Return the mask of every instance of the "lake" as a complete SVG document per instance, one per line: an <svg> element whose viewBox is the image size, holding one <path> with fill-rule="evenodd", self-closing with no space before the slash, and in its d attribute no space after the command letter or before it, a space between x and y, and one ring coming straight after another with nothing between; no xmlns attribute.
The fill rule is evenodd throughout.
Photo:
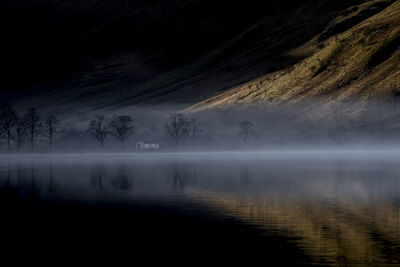
<svg viewBox="0 0 400 267"><path fill-rule="evenodd" d="M223 262L264 262L273 266L283 265L344 266L400 266L400 153L393 151L320 151L172 153L57 155L0 155L0 194L2 218L1 225L10 248L17 246L20 250L34 247L43 242L55 253L65 254L66 250L57 251L56 246L69 247L69 255L91 255L92 251L105 252L118 258L138 259L143 257L149 262L163 258L165 262L184 262L188 260L205 263L216 257Z"/></svg>

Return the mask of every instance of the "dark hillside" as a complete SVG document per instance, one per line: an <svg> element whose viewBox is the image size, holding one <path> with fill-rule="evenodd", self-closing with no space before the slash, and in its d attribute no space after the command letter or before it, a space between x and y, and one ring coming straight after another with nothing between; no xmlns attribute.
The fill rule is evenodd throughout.
<svg viewBox="0 0 400 267"><path fill-rule="evenodd" d="M4 68L0 82L0 91L3 98L23 106L33 104L49 107L50 103L64 106L78 104L87 108L128 106L137 103L191 103L203 100L232 86L297 62L298 58L285 55L288 50L300 45L322 31L335 16L350 6L364 1L359 0L343 1L323 0L296 1L292 0L275 1L189 0L145 1L133 0L99 0L95 1L81 0L60 1L52 0L6 0L1 2L0 17L3 46L1 55Z"/></svg>

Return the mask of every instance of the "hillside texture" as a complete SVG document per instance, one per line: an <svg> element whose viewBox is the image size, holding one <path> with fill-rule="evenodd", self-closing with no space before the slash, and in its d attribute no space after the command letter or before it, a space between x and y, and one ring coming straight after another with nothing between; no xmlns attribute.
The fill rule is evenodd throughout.
<svg viewBox="0 0 400 267"><path fill-rule="evenodd" d="M209 109L226 109L239 106L259 105L264 106L278 105L286 103L306 103L311 100L322 99L328 102L336 102L357 101L361 109L370 99L397 99L400 93L400 1L369 1L360 5L346 9L328 24L326 28L305 44L287 53L290 57L305 58L293 65L250 81L186 109L186 111L193 112Z"/></svg>
<svg viewBox="0 0 400 267"><path fill-rule="evenodd" d="M168 0L164 1L120 0L111 1L107 0L6 0L1 3L0 15L4 49L1 50L2 62L5 67L0 80L0 99L15 104L19 110L34 105L42 110L62 114L74 112L79 113L91 110L117 110L137 105L171 104L183 109L200 102L192 111L217 106L257 101L278 102L284 100L326 94L334 96L345 95L347 81L355 81L364 87L370 84L366 79L377 80L371 76L379 76L379 72L385 72L386 80L396 81L386 73L395 54L397 28L396 23L398 3L386 8L394 1L338 0L310 0L306 1L286 0L277 1L241 0ZM387 94L391 89L380 90L380 94ZM376 52L378 60L369 61ZM382 63L379 54L384 53Z"/></svg>

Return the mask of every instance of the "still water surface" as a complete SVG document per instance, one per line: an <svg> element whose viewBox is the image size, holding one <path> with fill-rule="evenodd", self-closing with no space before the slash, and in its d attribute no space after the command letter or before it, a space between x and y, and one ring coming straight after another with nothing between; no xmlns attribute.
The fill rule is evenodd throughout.
<svg viewBox="0 0 400 267"><path fill-rule="evenodd" d="M0 156L0 179L1 193L13 189L18 198L28 202L34 199L51 202L71 200L82 203L122 203L126 204L149 203L166 207L179 207L188 216L206 213L219 218L226 218L228 222L239 223L259 230L256 235L285 237L283 242L295 247L302 255L301 263L307 265L318 265L335 266L339 265L370 266L400 265L400 154L395 152L364 151L356 152L207 153L99 155ZM256 246L264 246L261 241Z"/></svg>

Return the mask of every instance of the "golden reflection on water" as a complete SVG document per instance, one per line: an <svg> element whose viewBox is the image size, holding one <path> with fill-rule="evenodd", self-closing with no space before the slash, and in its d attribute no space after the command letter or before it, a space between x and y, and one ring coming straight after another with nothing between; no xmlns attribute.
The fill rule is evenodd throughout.
<svg viewBox="0 0 400 267"><path fill-rule="evenodd" d="M334 266L400 266L400 156L379 160L374 158L358 160L360 157L341 159L288 159L263 158L263 155L256 155L252 158L203 157L191 157L160 158L156 157L122 158L72 158L55 161L44 159L39 161L23 160L17 158L10 162L6 161L0 162L0 186L13 186L17 188L41 191L60 195L64 192L78 192L78 197L106 194L116 198L137 196L174 201L200 202L217 214L236 218L266 230L264 234L275 233L287 236L310 258L310 264Z"/></svg>
<svg viewBox="0 0 400 267"><path fill-rule="evenodd" d="M211 206L227 216L232 216L266 229L271 229L293 237L298 247L317 264L324 263L331 265L373 266L400 265L400 206L383 201L370 202L366 201L355 201L343 199L300 198L292 197L285 198L281 195L271 196L236 195L209 191L203 192L192 188L186 192L192 196L200 197Z"/></svg>

